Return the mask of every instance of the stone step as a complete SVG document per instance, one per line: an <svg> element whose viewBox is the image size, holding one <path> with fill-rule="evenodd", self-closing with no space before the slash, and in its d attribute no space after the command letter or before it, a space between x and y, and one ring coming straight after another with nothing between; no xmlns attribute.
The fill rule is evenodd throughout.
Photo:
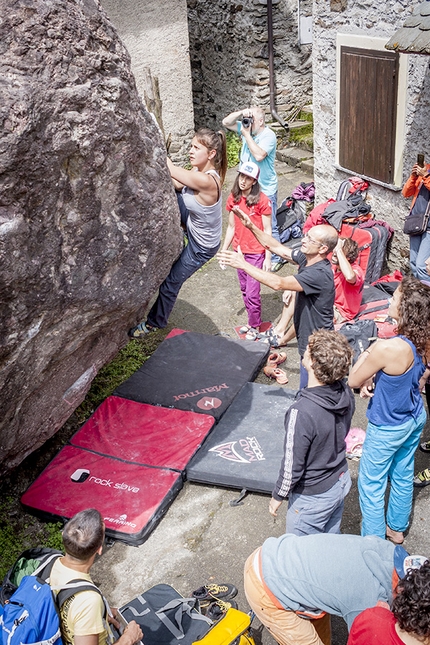
<svg viewBox="0 0 430 645"><path fill-rule="evenodd" d="M292 167L300 168L304 171L313 174L314 168L314 158L312 152L295 147L278 149L276 153L276 158Z"/></svg>
<svg viewBox="0 0 430 645"><path fill-rule="evenodd" d="M308 114L313 114L313 105L311 104L303 107L301 111Z"/></svg>
<svg viewBox="0 0 430 645"><path fill-rule="evenodd" d="M310 124L310 122L305 120L296 120L289 123L288 124L290 130L293 130L298 129ZM283 126L279 123L277 122L273 122L269 124L269 127L276 132L281 131L279 130L284 130Z"/></svg>
<svg viewBox="0 0 430 645"><path fill-rule="evenodd" d="M314 157L310 158L310 159L302 161L300 165L301 170L309 174L314 175Z"/></svg>

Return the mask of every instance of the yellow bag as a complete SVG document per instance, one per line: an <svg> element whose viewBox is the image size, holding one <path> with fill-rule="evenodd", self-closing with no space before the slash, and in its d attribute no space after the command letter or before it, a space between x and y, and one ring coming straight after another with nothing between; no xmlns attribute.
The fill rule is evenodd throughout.
<svg viewBox="0 0 430 645"><path fill-rule="evenodd" d="M224 617L217 621L201 639L193 643L193 645L233 645L256 645L250 631L251 617L247 614L231 607L226 613Z"/></svg>

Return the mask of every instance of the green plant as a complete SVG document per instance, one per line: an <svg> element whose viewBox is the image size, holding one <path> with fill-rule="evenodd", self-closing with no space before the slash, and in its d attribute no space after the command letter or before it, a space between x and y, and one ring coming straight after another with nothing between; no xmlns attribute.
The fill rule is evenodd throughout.
<svg viewBox="0 0 430 645"><path fill-rule="evenodd" d="M300 121L307 121L313 123L313 113L305 110L301 110L298 117Z"/></svg>
<svg viewBox="0 0 430 645"><path fill-rule="evenodd" d="M240 152L242 146L240 137L234 132L231 131L226 133L227 150L227 154L228 168L238 165Z"/></svg>
<svg viewBox="0 0 430 645"><path fill-rule="evenodd" d="M307 124L297 129L290 131L289 141L294 144L303 146L313 150L313 123L307 123Z"/></svg>
<svg viewBox="0 0 430 645"><path fill-rule="evenodd" d="M61 550L62 544L61 531L62 527L62 523L52 523L42 524L35 518L21 512L17 515L16 508L16 501L13 497L9 496L4 498L0 505L0 582L7 572L14 563L22 551L31 547L38 546L44 546Z"/></svg>
<svg viewBox="0 0 430 645"><path fill-rule="evenodd" d="M116 356L110 363L101 369L95 378L85 399L75 412L79 424L83 423L106 398L111 395L115 388L128 378L138 369L154 350L154 337L141 341L131 340Z"/></svg>

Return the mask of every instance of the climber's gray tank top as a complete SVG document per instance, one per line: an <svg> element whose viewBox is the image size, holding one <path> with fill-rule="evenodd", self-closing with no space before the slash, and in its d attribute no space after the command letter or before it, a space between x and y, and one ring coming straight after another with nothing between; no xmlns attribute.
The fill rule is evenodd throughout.
<svg viewBox="0 0 430 645"><path fill-rule="evenodd" d="M221 189L219 192L219 199L214 205L206 206L198 202L195 197L191 188L183 187L182 194L184 203L189 212L189 216L187 220L187 231L200 246L208 249L212 249L220 244L222 232L222 198ZM214 175L219 179L218 173L214 170L210 170L205 173Z"/></svg>

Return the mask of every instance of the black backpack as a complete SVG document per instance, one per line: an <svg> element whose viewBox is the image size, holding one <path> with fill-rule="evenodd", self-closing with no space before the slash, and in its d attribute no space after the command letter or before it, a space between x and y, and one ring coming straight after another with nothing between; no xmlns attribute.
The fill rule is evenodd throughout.
<svg viewBox="0 0 430 645"><path fill-rule="evenodd" d="M172 587L166 584L158 584L138 596L130 602L120 608L120 614L129 622L134 619L143 630L145 645L176 645L179 641L184 645L191 645L202 638L209 630L213 624L211 620L199 612L199 601L195 598L184 598Z"/></svg>

